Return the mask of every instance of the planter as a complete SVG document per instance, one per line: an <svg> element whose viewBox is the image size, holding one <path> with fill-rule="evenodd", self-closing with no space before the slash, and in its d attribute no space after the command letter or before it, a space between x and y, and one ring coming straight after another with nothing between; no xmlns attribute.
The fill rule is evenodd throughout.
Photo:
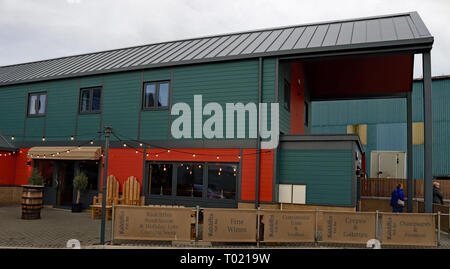
<svg viewBox="0 0 450 269"><path fill-rule="evenodd" d="M40 219L40 214L42 206L43 194L43 186L35 185L23 185L22 204L22 219L31 220L36 219Z"/></svg>
<svg viewBox="0 0 450 269"><path fill-rule="evenodd" d="M82 204L80 203L76 204L72 204L72 211L73 213L77 213L82 212Z"/></svg>

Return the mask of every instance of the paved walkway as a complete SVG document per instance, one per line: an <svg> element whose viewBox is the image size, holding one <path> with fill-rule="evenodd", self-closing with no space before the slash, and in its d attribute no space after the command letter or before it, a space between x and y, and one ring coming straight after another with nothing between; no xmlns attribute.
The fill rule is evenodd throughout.
<svg viewBox="0 0 450 269"><path fill-rule="evenodd" d="M80 241L82 247L85 246L98 244L100 241L101 219L91 219L90 213L83 212L81 213L73 213L69 210L50 208L43 208L41 212L41 219L37 220L25 220L21 219L21 206L12 206L0 207L0 247L55 248L65 248L68 240L72 239L76 239ZM111 225L111 221L106 221L106 230L105 241L110 241Z"/></svg>
<svg viewBox="0 0 450 269"><path fill-rule="evenodd" d="M68 240L73 239L79 240L82 248L189 248L203 247L224 248L257 248L256 244L239 244L235 243L209 244L204 244L198 243L197 245L192 242L178 242L174 243L166 241L126 241L114 242L121 244L114 246L108 245L102 246L98 245L100 241L101 219L91 219L90 213L73 213L69 210L50 208L43 208L41 212L41 219L37 220L25 220L21 219L21 206L8 206L6 207L0 207L0 248L65 248ZM365 245L357 246L353 245L331 244L323 244L305 243L303 244L277 244L267 245L261 244L259 248L365 248ZM438 248L450 248L450 239L448 234L441 233L441 246ZM109 245L111 236L111 221L107 221L106 226L105 241ZM382 248L423 248L421 247L403 247L405 246L392 247L382 246Z"/></svg>

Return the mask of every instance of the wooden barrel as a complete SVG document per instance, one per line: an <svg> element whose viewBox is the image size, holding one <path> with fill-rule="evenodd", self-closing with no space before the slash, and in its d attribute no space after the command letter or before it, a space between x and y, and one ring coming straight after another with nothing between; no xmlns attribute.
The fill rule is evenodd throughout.
<svg viewBox="0 0 450 269"><path fill-rule="evenodd" d="M24 186L23 188L22 201L22 219L28 219L26 220L36 219L40 219L40 214L42 206L43 194L43 188L39 186Z"/></svg>

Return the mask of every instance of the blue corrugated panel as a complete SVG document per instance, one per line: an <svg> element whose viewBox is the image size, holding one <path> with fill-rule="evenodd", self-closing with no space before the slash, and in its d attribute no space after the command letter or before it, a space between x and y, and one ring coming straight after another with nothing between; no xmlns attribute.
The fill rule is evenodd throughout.
<svg viewBox="0 0 450 269"><path fill-rule="evenodd" d="M406 99L378 99L376 100L359 100L316 102L312 103L312 132L316 134L345 133L347 124L367 124L367 143L365 147L367 159L367 167L370 171L370 151L378 150L406 151L407 146L406 133ZM450 174L450 95L450 78L433 79L432 86L433 148L433 175L439 175ZM422 81L414 81L413 86L412 100L413 108L413 122L423 121L423 100ZM423 145L414 145L413 149L414 169L414 178L423 178Z"/></svg>

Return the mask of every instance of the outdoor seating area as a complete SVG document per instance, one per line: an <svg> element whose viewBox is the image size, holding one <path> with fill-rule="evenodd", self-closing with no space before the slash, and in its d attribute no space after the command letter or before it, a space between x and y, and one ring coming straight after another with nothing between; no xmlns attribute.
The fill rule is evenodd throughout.
<svg viewBox="0 0 450 269"><path fill-rule="evenodd" d="M107 176L106 201L106 218L111 220L112 216L112 205L143 205L144 201L141 196L140 185L135 176L130 176L127 180L123 185L122 195L119 194L120 185L119 182L114 175ZM101 217L102 207L102 202L103 196L101 192L98 196L93 197L93 204L89 207L91 207L91 215L92 219Z"/></svg>

